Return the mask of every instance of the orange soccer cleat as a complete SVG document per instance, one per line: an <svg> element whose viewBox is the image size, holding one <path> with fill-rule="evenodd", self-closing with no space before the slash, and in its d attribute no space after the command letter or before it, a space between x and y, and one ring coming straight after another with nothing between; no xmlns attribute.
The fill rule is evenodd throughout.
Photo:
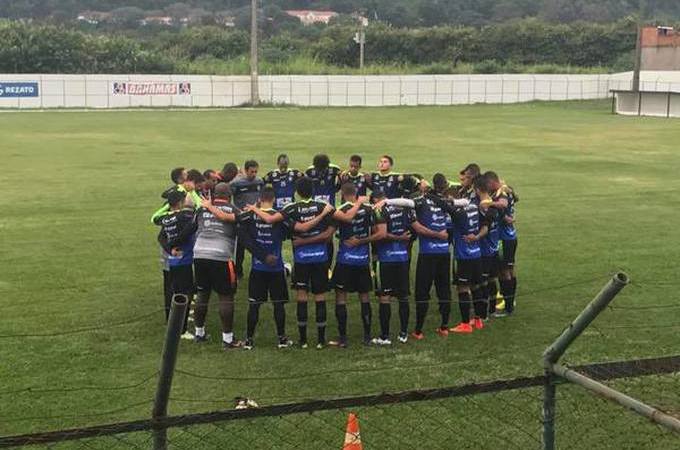
<svg viewBox="0 0 680 450"><path fill-rule="evenodd" d="M460 324L455 327L450 329L449 331L460 334L469 334L473 332L473 327L468 323L461 322Z"/></svg>
<svg viewBox="0 0 680 450"><path fill-rule="evenodd" d="M425 337L423 333L421 332L415 331L411 333L411 337L416 340L423 340Z"/></svg>

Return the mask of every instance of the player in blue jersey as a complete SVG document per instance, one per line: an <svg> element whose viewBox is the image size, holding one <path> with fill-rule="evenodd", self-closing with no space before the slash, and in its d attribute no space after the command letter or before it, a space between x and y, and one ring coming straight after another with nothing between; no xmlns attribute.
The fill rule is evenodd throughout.
<svg viewBox="0 0 680 450"><path fill-rule="evenodd" d="M473 200L464 208L450 211L453 222L453 229L454 253L456 261L456 282L461 318L461 323L449 331L462 334L472 333L474 329L481 329L485 326L483 320L488 317L486 293L483 287L481 250L479 242L485 235L488 229L480 224L479 205ZM471 316L471 303L474 308L474 317Z"/></svg>
<svg viewBox="0 0 680 450"><path fill-rule="evenodd" d="M411 225L418 236L419 246L419 255L417 260L415 297L416 305L416 321L415 330L411 335L416 341L424 338L423 329L428 309L431 289L433 283L437 294L441 319L440 325L436 330L437 334L443 337L448 336L451 304L451 261L449 249L449 236L447 230L449 226L448 208L443 196L448 186L448 182L443 174L437 173L433 179L433 191L425 194L412 200L408 199L392 199L385 201L387 205L405 206L414 208L417 220Z"/></svg>
<svg viewBox="0 0 680 450"><path fill-rule="evenodd" d="M459 172L459 180L460 182L458 194L460 198L466 198L469 200L477 202L476 194L473 183L475 179L481 175L481 170L479 165L475 163L471 163Z"/></svg>
<svg viewBox="0 0 680 450"><path fill-rule="evenodd" d="M268 260L262 260L253 255L248 287L249 305L247 320L246 340L244 344L245 349L252 349L254 345L254 336L259 317L259 307L270 298L273 304L273 313L278 341L278 348L286 348L292 345L285 332L285 305L288 301L289 297L282 257L282 244L289 233L287 222L281 222L269 224L252 211L242 213L238 218L239 227L245 228L259 246L266 252ZM272 187L264 187L260 194L259 208L262 213L271 215L276 212L274 208L275 192Z"/></svg>
<svg viewBox="0 0 680 450"><path fill-rule="evenodd" d="M375 243L375 256L377 260L376 281L376 295L378 296L381 310L386 310L381 315L385 315L384 324L381 317L381 334L379 338L384 343L389 340L389 323L391 312L391 300L398 301L400 328L398 339L400 343L408 343L408 328L410 311L408 298L410 291L410 266L409 247L412 237L411 228L416 219L413 209L384 204L385 194L380 191L373 192L372 200L377 204L382 204L381 208L376 206L376 216L380 218L376 225L377 231L383 238Z"/></svg>
<svg viewBox="0 0 680 450"><path fill-rule="evenodd" d="M518 200L515 190L503 183L495 172L488 172L484 174L488 181L490 191L494 193L494 207L499 210L501 215L499 223L499 235L501 242L501 259L500 290L505 302L505 307L504 312L497 312L495 316L500 317L513 314L515 307L515 295L517 287L517 281L514 270L515 264L515 257L517 246L517 233L515 227L515 205Z"/></svg>
<svg viewBox="0 0 680 450"><path fill-rule="evenodd" d="M336 303L335 312L338 323L339 339L331 343L343 348L347 347L347 303L348 293L357 292L361 305L361 315L364 336L363 340L366 345L371 343L371 336L372 314L370 302L370 293L372 286L370 263L370 243L382 236L373 233L373 229L376 222L374 210L367 202L368 198L364 196L357 197L357 190L355 185L349 182L342 185L341 190L342 198L344 203L334 212L333 216L338 227L339 246L336 263L333 273L332 282L336 295Z"/></svg>
<svg viewBox="0 0 680 450"><path fill-rule="evenodd" d="M499 223L501 215L495 204L500 198L498 191L491 196L490 192L488 178L486 174L477 178L474 183L476 192L480 202L479 208L480 220L485 231L479 242L481 251L482 269L482 287L485 291L485 295L488 303L488 315L495 315L496 311L496 296L498 292L498 277L500 268L499 253L500 240L499 233Z"/></svg>
<svg viewBox="0 0 680 450"><path fill-rule="evenodd" d="M322 201L327 203L334 207L336 202L336 195L338 188L338 180L341 170L337 165L331 164L328 156L324 154L317 154L313 159L313 165L306 170L305 175L313 181L313 194L312 199L318 201Z"/></svg>
<svg viewBox="0 0 680 450"><path fill-rule="evenodd" d="M394 160L390 155L382 155L378 161L378 171L366 176L368 186L373 192L380 191L384 193L387 199L398 198L404 196L404 191L416 191L415 187L419 186L421 181L419 178L411 174L404 174L393 172Z"/></svg>
<svg viewBox="0 0 680 450"><path fill-rule="evenodd" d="M313 182L310 178L304 177L297 182L296 192L301 199L287 206L282 211L272 214L265 213L258 208L249 208L267 223L275 223L286 220L293 229L293 253L294 257L293 286L296 292L298 326L300 337L300 344L301 348L307 348L307 337L308 301L310 290L314 298L316 307L316 320L318 335L317 348L323 348L326 343L325 335L326 325L326 303L325 296L329 286L328 272L329 258L327 245L336 229L331 216L335 209L325 202L313 200Z"/></svg>
<svg viewBox="0 0 680 450"><path fill-rule="evenodd" d="M340 174L338 183L340 188L344 183L351 182L356 188L358 196L365 196L367 192L367 187L368 185L365 174L361 172L362 162L361 156L355 154L355 155L350 156L348 170L344 171Z"/></svg>
<svg viewBox="0 0 680 450"><path fill-rule="evenodd" d="M275 199L274 208L279 211L288 204L294 201L296 181L304 175L301 171L289 168L289 157L285 154L280 154L277 158L277 163L278 169L269 172L263 177L264 183L272 186L275 193Z"/></svg>

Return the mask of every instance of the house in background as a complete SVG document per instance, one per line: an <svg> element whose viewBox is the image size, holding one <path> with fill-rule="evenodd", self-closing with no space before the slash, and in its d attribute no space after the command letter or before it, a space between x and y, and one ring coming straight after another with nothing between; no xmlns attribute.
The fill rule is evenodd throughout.
<svg viewBox="0 0 680 450"><path fill-rule="evenodd" d="M332 18L340 15L336 12L332 11L306 10L285 10L285 13L289 15L297 18L305 25L309 25L313 24L318 23L328 24Z"/></svg>
<svg viewBox="0 0 680 450"><path fill-rule="evenodd" d="M642 54L641 69L648 71L680 71L680 31L675 30L671 27L657 27L651 26L642 28L641 40Z"/></svg>

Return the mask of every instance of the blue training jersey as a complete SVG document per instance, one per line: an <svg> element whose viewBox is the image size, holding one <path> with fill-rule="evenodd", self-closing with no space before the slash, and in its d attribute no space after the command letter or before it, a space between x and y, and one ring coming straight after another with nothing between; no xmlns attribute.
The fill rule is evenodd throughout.
<svg viewBox="0 0 680 450"><path fill-rule="evenodd" d="M270 266L253 255L252 260L251 269L254 270L268 272L280 272L284 270L282 255L282 244L288 234L288 228L286 222L281 222L272 224L268 224L253 212L244 212L238 216L239 226L247 227L257 244L269 255L277 256L277 262L276 266ZM273 210L263 210L268 214L273 214L277 211Z"/></svg>
<svg viewBox="0 0 680 450"><path fill-rule="evenodd" d="M322 172L319 171L312 166L307 169L305 173L306 176L312 179L314 185L313 192L313 200L322 201L334 206L338 183L338 178L342 169L331 163L326 170Z"/></svg>
<svg viewBox="0 0 680 450"><path fill-rule="evenodd" d="M454 250L455 258L463 260L472 259L477 259L481 257L481 252L480 245L478 241L468 243L464 238L467 234L478 234L480 229L480 221L479 208L476 203L472 202L467 207L460 209L453 214L454 246Z"/></svg>
<svg viewBox="0 0 680 450"><path fill-rule="evenodd" d="M275 194L275 202L274 206L276 210L280 210L288 204L294 202L295 192L295 186L296 180L300 178L302 174L298 169L288 169L283 172L277 169L267 173L263 179L266 184L270 184L274 190Z"/></svg>
<svg viewBox="0 0 680 450"><path fill-rule="evenodd" d="M385 205L378 213L378 217L386 223L387 233L398 236L403 235L411 230L411 226L416 219L414 212L412 209L389 205ZM409 241L402 241L384 240L376 243L378 260L382 263L401 262L409 262L409 257L408 251L409 245Z"/></svg>
<svg viewBox="0 0 680 450"><path fill-rule="evenodd" d="M446 231L448 227L448 221L447 216L449 215L442 205L444 199L435 199L433 194L427 194L414 199L416 216L419 223L431 230L437 232L442 231ZM420 254L445 254L449 253L449 244L448 237L444 239L436 239L423 236L418 236Z"/></svg>
<svg viewBox="0 0 680 450"><path fill-rule="evenodd" d="M514 223L508 223L503 219L506 217L514 218L515 214L515 205L516 201L513 190L504 186L501 190L503 190L509 204L503 212L499 223L499 229L500 239L505 241L508 240L517 240L517 235Z"/></svg>
<svg viewBox="0 0 680 450"><path fill-rule="evenodd" d="M338 235L340 242L337 258L337 262L342 264L356 266L364 266L370 264L370 247L369 243L353 247L349 247L344 242L353 236L359 239L365 239L371 235L373 225L377 222L373 209L368 205L362 205L350 223L338 222ZM346 212L353 207L353 203L346 203L339 207L339 211Z"/></svg>
<svg viewBox="0 0 680 450"><path fill-rule="evenodd" d="M290 229L294 230L294 224L297 222L306 222L311 220L322 213L327 203L310 199L297 201L288 205L280 212L284 215ZM297 263L310 264L328 261L329 256L327 242L297 246L293 248L294 261ZM293 235L301 238L305 238L317 236L327 230L328 226L332 226L332 213L326 216L321 222L309 231L304 233L300 233L293 231Z"/></svg>

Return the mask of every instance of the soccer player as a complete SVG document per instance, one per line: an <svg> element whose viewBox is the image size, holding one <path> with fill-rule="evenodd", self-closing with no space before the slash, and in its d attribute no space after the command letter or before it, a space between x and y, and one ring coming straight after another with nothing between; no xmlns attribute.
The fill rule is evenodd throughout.
<svg viewBox="0 0 680 450"><path fill-rule="evenodd" d="M239 170L236 164L232 162L227 162L224 166L222 170L219 174L222 182L231 183L239 174Z"/></svg>
<svg viewBox="0 0 680 450"><path fill-rule="evenodd" d="M459 172L459 179L460 183L459 192L459 196L478 203L473 183L474 179L481 175L481 171L480 166L475 163L471 163Z"/></svg>
<svg viewBox="0 0 680 450"><path fill-rule="evenodd" d="M193 291L194 285L192 266L193 260L193 254L194 234L196 230L196 222L193 208L187 208L185 204L186 192L175 186L166 191L163 196L168 200L169 210L166 214L157 217L154 222L161 227L158 237L158 241L166 253L169 267L169 273L172 295L183 294L189 298ZM183 338L194 338L187 332L188 312L188 307L183 326Z"/></svg>
<svg viewBox="0 0 680 450"><path fill-rule="evenodd" d="M205 328L205 322L211 293L215 290L219 299L219 314L222 326L222 342L224 350L240 347L241 343L234 339L233 327L234 309L234 297L237 286L237 280L234 259L237 235L236 218L238 211L231 202L231 189L227 183L218 183L215 188L215 193L212 199L204 199L197 213L198 228L194 248L194 265L198 296L195 312L195 342L204 342L208 339Z"/></svg>
<svg viewBox="0 0 680 450"><path fill-rule="evenodd" d="M331 240L336 228L333 223L330 215L336 210L327 203L312 199L314 183L310 178L304 177L299 180L295 188L300 200L290 204L281 211L273 214L267 214L255 207L247 208L254 212L267 223L274 223L286 220L293 225L293 253L294 257L293 286L296 292L298 329L300 337L299 345L303 348L307 348L308 297L311 290L316 306L316 320L318 335L317 348L322 349L326 343L325 335L327 315L325 296L329 287L328 273L328 248L327 243Z"/></svg>
<svg viewBox="0 0 680 450"><path fill-rule="evenodd" d="M237 208L243 210L246 205L251 205L257 203L261 189L264 185L264 181L258 176L259 164L253 160L249 160L244 163L245 176L235 178L230 184L233 193L234 203ZM237 245L236 252L236 274L240 280L243 276L243 266L244 252L245 248L241 245Z"/></svg>
<svg viewBox="0 0 680 450"><path fill-rule="evenodd" d="M499 255L499 226L500 212L495 206L494 202L498 201L500 192L496 192L492 197L489 192L489 175L493 172L489 172L477 178L474 183L476 193L480 201L479 211L480 215L480 219L486 229L484 235L479 241L481 253L482 269L482 287L485 291L485 295L488 302L488 315L496 314L496 296L498 292L498 278L500 266Z"/></svg>
<svg viewBox="0 0 680 450"><path fill-rule="evenodd" d="M246 337L244 348L249 350L253 348L255 331L259 318L259 312L261 305L271 298L279 349L291 347L292 343L285 333L285 304L289 301L289 296L282 258L282 244L289 233L287 222L268 224L253 211L243 212L239 217L239 226L247 229L248 234L252 235L257 243L264 248L267 254L275 257L275 264L271 265L253 255L248 287L249 303ZM262 213L270 215L274 214L275 190L270 187L264 187L260 194L259 208Z"/></svg>
<svg viewBox="0 0 680 450"><path fill-rule="evenodd" d="M394 165L394 159L389 155L382 155L378 162L378 172L366 176L368 187L373 191L382 191L388 199L397 198L401 197L405 186L409 189L409 186L417 185L422 181L418 179L413 175L408 175L391 172Z"/></svg>
<svg viewBox="0 0 680 450"><path fill-rule="evenodd" d="M414 199L389 199L384 202L389 205L410 207L415 209L417 219L412 225L414 231L418 234L419 248L419 255L417 260L415 297L416 303L416 324L415 329L411 336L417 340L424 339L423 328L429 305L431 287L434 284L437 295L441 320L440 326L436 330L437 334L443 337L448 336L451 304L451 260L449 250L449 236L447 230L449 226L449 214L443 194L448 187L448 182L443 174L437 173L433 179L433 186L434 190Z"/></svg>
<svg viewBox="0 0 680 450"><path fill-rule="evenodd" d="M479 207L475 200L476 196L471 200L466 199L469 203L464 209L450 210L453 223L453 233L454 251L456 262L456 282L461 318L461 322L448 331L460 334L471 334L475 328L481 330L484 326L483 319L488 317L486 293L483 287L481 251L479 242L489 229L480 225ZM474 318L471 317L471 304L474 308Z"/></svg>
<svg viewBox="0 0 680 450"><path fill-rule="evenodd" d="M379 299L380 307L386 310L385 322L381 319L381 340L389 340L389 317L391 313L390 300L397 299L399 307L400 331L398 337L399 342L408 343L408 328L410 311L408 298L410 290L409 282L410 276L410 269L409 246L412 237L411 228L416 219L415 215L412 209L385 204L376 210L378 217L382 218L382 222L378 222L376 226L383 237L375 245L377 255L378 267L376 271L376 293ZM374 191L372 198L375 203L379 203L386 198L382 191Z"/></svg>
<svg viewBox="0 0 680 450"><path fill-rule="evenodd" d="M313 165L306 170L305 175L313 181L313 199L317 201L323 201L335 207L336 196L338 180L341 170L338 166L330 163L329 157L325 154L317 154L313 159Z"/></svg>
<svg viewBox="0 0 680 450"><path fill-rule="evenodd" d="M497 175L492 172L488 172L484 175L489 179L489 189L496 192L494 204L501 212L501 217L499 227L499 236L501 240L502 246L500 285L501 294L504 298L505 304L505 308L504 313L497 312L495 316L500 317L513 314L515 306L515 296L517 285L517 281L514 270L515 264L515 257L517 246L517 235L515 227L515 205L518 201L518 197L514 189L502 183Z"/></svg>
<svg viewBox="0 0 680 450"><path fill-rule="evenodd" d="M355 154L350 157L349 164L349 169L341 173L339 177L339 182L340 188L344 183L351 182L356 188L358 196L365 196L367 192L367 186L366 175L361 172L362 160L361 156Z"/></svg>
<svg viewBox="0 0 680 450"><path fill-rule="evenodd" d="M279 211L288 204L294 202L295 188L296 181L304 175L298 169L289 169L289 157L285 154L280 154L277 158L277 163L278 169L271 171L265 175L263 179L264 183L272 186L275 193L275 199L274 208Z"/></svg>
<svg viewBox="0 0 680 450"><path fill-rule="evenodd" d="M373 208L367 204L368 198L364 196L357 197L357 190L354 184L349 182L342 185L341 190L342 198L344 202L333 215L338 225L338 233L340 241L336 264L333 272L332 283L335 289L336 297L335 315L338 322L339 339L334 344L342 348L347 348L347 301L348 293L357 292L361 303L361 315L364 335L363 340L365 345L369 345L371 341L372 312L370 302L370 293L372 284L370 264L370 254L369 243L381 238L380 234L374 234L373 230L376 220ZM381 307L380 312L381 325L388 318ZM385 340L380 340L375 342L385 345L390 344L388 335Z"/></svg>

